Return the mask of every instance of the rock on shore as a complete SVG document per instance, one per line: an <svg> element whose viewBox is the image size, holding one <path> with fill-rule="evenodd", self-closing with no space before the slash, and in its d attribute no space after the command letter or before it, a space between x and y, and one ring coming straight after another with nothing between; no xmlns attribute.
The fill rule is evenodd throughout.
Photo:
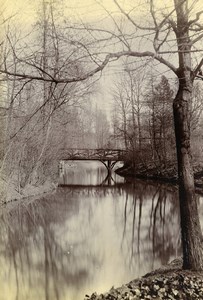
<svg viewBox="0 0 203 300"><path fill-rule="evenodd" d="M183 270L180 267L180 260L174 262L162 268L145 275L141 279L137 279L130 282L120 287L115 289L113 288L108 292L104 294L98 295L94 293L90 296L86 295L84 300L132 300L157 299L174 300L178 299L183 300L199 300L203 299L203 273Z"/></svg>

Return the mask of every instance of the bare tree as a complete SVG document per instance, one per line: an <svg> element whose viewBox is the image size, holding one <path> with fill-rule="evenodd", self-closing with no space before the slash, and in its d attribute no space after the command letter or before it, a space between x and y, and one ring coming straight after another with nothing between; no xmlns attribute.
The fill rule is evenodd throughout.
<svg viewBox="0 0 203 300"><path fill-rule="evenodd" d="M127 66L125 69L126 73L127 71L129 85L128 83L129 88L128 99L131 104L131 116L133 128L134 135L135 145L138 144L138 150L141 151L142 147L142 132L141 115L143 107L144 88L145 88L144 80L146 75L146 70L142 66L142 69L137 67L137 71L135 67L135 71L132 65L131 64L131 68Z"/></svg>
<svg viewBox="0 0 203 300"><path fill-rule="evenodd" d="M203 270L203 261L202 234L199 219L195 193L190 141L189 107L192 97L193 84L196 77L202 78L200 71L203 64L203 59L200 58L195 68L192 63L192 54L197 52L195 46L201 39L203 35L203 26L201 22L202 11L195 11L195 5L198 1L192 2L185 0L175 0L171 3L172 7L170 11L161 13L155 7L155 1L149 0L149 9L148 13L153 23L148 26L137 24L131 13L124 10L121 4L117 0L113 0L121 13L134 27L137 32L150 32L153 37L153 45L154 51L132 51L129 45L125 45L128 49L120 52L108 54L100 66L85 76L90 76L94 73L102 69L113 59L117 59L124 56L139 57L151 57L167 67L175 74L178 80L178 90L174 100L173 107L177 154L179 183L179 194L181 218L182 245L183 247L183 268L188 269ZM177 59L177 67L164 57L167 53L171 55L174 54ZM171 44L171 39L174 46L172 50L166 47ZM189 19L189 15L194 15L194 18Z"/></svg>
<svg viewBox="0 0 203 300"><path fill-rule="evenodd" d="M57 174L57 162L59 149L68 137L70 146L72 140L70 123L74 116L77 116L73 123L80 122L80 118L75 112L81 104L81 100L84 104L87 98L93 91L91 82L69 84L65 83L57 84L51 81L46 81L49 73L56 77L60 74L79 72L81 65L74 56L74 52L72 52L66 57L65 52L65 48L61 26L57 23L56 18L57 11L53 0L49 3L42 2L42 6L39 10L39 17L38 21L34 26L34 34L30 33L27 37L23 38L20 31L17 31L14 20L6 26L5 39L2 51L2 56L1 65L15 73L19 70L25 72L41 73L44 77L44 81L24 80L20 80L15 75L12 79L7 73L1 74L2 83L7 94L6 104L4 104L4 111L6 116L2 116L8 122L3 136L6 141L2 141L5 147L1 162L1 173L6 175L17 187L18 192L22 192L26 185L31 183L35 185L42 184L48 176L55 181ZM26 46L29 40L29 47ZM66 37L68 40L68 33Z"/></svg>
<svg viewBox="0 0 203 300"><path fill-rule="evenodd" d="M95 118L95 133L96 147L99 148L108 148L109 139L110 135L110 129L109 122L106 115L101 109L97 108L96 107Z"/></svg>
<svg viewBox="0 0 203 300"><path fill-rule="evenodd" d="M120 83L119 81L115 82L114 86L112 89L112 93L114 102L112 114L114 132L117 138L121 139L119 140L124 140L124 145L127 150L129 147L129 142L128 125L130 109L130 103L128 98L127 97L127 87L128 89L126 82L124 81L124 77L121 77Z"/></svg>

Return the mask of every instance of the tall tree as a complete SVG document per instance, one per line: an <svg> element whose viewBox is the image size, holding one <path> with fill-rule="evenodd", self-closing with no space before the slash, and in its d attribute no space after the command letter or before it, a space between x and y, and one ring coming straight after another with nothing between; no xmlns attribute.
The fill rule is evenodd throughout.
<svg viewBox="0 0 203 300"><path fill-rule="evenodd" d="M162 75L159 84L154 84L150 79L149 86L149 91L147 97L148 101L147 102L150 112L150 119L149 117L150 128L151 144L153 153L156 153L155 157L156 160L158 156L160 162L165 163L169 159L174 160L174 156L173 149L176 145L172 142L175 140L174 134L173 123L173 112L172 108L173 98L173 92L168 81L166 77Z"/></svg>
<svg viewBox="0 0 203 300"><path fill-rule="evenodd" d="M122 76L121 80L115 82L113 87L112 90L113 99L114 103L113 104L112 117L114 132L116 138L119 139L124 142L124 145L125 149L129 149L129 142L128 125L129 121L130 105L129 98L128 100L127 93L128 87L123 77Z"/></svg>
<svg viewBox="0 0 203 300"><path fill-rule="evenodd" d="M107 115L100 109L96 108L95 117L95 128L96 146L98 148L108 148L110 133L110 129L109 122L107 118Z"/></svg>
<svg viewBox="0 0 203 300"><path fill-rule="evenodd" d="M188 1L173 0L177 18L176 24L172 23L172 27L175 32L178 50L179 66L176 72L179 83L178 91L173 104L175 130L178 166L179 182L180 213L181 217L181 226L183 250L183 267L190 269L203 270L203 259L202 234L198 214L197 204L195 196L194 179L192 164L190 140L189 107L191 101L194 78L203 63L203 58L195 70L192 69L191 50L193 42L191 41L190 34L190 26L194 26L195 20L189 21L189 14ZM198 19L199 14L198 13L196 19Z"/></svg>
<svg viewBox="0 0 203 300"><path fill-rule="evenodd" d="M148 40L146 51L139 51L140 43L136 51L132 51L131 46L136 48L136 44L130 42L132 38L126 34L124 35L122 29L119 27L118 39L126 49L116 53L110 53L97 68L86 74L80 79L84 79L103 69L110 61L124 56L139 57L137 58L149 57L153 58L173 71L177 77L178 81L178 90L173 103L174 123L175 129L179 184L179 193L183 255L183 268L188 269L203 270L203 257L202 234L198 214L197 204L195 196L194 177L192 165L190 138L189 108L192 97L193 84L196 76L201 77L200 70L203 64L203 59L200 59L195 68L192 64L192 54L194 50L194 45L199 42L203 35L203 25L201 22L201 18L203 11L191 11L196 8L197 1L192 2L188 0L175 0L170 3L172 8L163 12L155 8L155 1L151 0L146 2L149 6L148 13L153 23L148 26L136 23L132 15L133 9L128 12L121 5L118 0L114 0L115 5L117 6L121 13L134 27L137 32L137 36L142 36L141 31L150 32L154 35L153 44L154 51L148 51ZM164 57L168 53L178 55L177 60L177 67ZM171 39L175 50L167 49L167 41L171 46ZM188 19L193 12L194 18ZM118 26L115 19L114 23ZM141 40L140 42L144 48Z"/></svg>

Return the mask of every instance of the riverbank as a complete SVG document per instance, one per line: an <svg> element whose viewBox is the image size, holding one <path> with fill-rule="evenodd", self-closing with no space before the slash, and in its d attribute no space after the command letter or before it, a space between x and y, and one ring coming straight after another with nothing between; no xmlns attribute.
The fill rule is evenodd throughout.
<svg viewBox="0 0 203 300"><path fill-rule="evenodd" d="M12 207L13 209L14 204L18 203L22 201L28 200L29 202L39 198L45 195L53 193L56 189L57 186L55 184L48 180L42 184L37 186L30 184L26 185L24 189L20 190L21 191L17 190L16 185L10 181L6 180L5 178L1 176L0 179L0 206L3 207Z"/></svg>
<svg viewBox="0 0 203 300"><path fill-rule="evenodd" d="M144 164L139 164L134 167L130 165L125 165L122 167L116 170L116 173L121 176L135 178L152 180L174 184L178 184L178 175L177 168L175 163L169 163L165 165L157 165L153 163L150 163L146 165ZM195 185L197 192L203 194L203 164L201 163L195 163L193 166L195 181Z"/></svg>
<svg viewBox="0 0 203 300"><path fill-rule="evenodd" d="M85 300L132 300L157 299L173 300L177 299L182 300L192 300L203 299L203 273L199 272L194 272L190 271L182 270L182 259L176 259L169 264L157 270L151 272L145 275L141 279L136 279L118 288L112 288L109 292L99 295L94 292L91 296L87 295L85 296Z"/></svg>

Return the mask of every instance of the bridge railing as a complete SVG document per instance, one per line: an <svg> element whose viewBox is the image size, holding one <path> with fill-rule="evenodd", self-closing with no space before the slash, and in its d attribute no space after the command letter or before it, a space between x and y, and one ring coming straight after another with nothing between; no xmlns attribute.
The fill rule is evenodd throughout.
<svg viewBox="0 0 203 300"><path fill-rule="evenodd" d="M62 155L61 159L88 159L109 160L122 160L126 157L128 152L126 150L122 149L113 149L107 148L103 149L103 148L90 149L80 148L82 149L74 148L71 148L67 149L61 149L61 155Z"/></svg>

